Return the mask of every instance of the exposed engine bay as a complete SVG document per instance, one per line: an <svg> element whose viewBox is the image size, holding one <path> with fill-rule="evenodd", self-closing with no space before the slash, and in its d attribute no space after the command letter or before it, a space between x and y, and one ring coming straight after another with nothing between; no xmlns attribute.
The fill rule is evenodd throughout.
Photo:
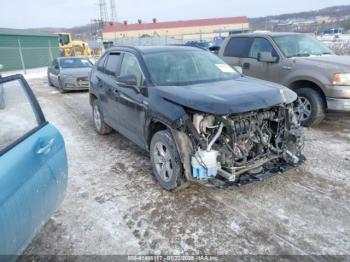
<svg viewBox="0 0 350 262"><path fill-rule="evenodd" d="M211 178L220 177L231 182L238 181L242 175L247 174L253 175L265 172L273 168L280 163L284 163L294 167L304 159L301 153L304 143L301 129L295 109L295 104L290 104L257 111L240 114L234 114L222 116L215 116L207 114L193 113L192 115L193 125L200 137L200 142L197 142L195 154L192 157L192 176L196 179L203 180L207 180Z"/></svg>

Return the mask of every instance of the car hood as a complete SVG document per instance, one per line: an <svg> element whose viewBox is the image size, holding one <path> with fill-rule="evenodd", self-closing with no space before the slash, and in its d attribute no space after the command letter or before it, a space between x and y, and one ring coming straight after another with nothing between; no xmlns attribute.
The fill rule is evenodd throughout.
<svg viewBox="0 0 350 262"><path fill-rule="evenodd" d="M159 86L155 88L160 96L169 101L197 111L219 115L235 113L240 113L252 111L270 107L285 103L291 103L297 99L297 95L292 91L280 85L244 76L234 80L207 83L184 86Z"/></svg>
<svg viewBox="0 0 350 262"><path fill-rule="evenodd" d="M66 69L61 69L61 74L74 75L72 76L79 77L87 77L89 74L91 70L91 68L64 68Z"/></svg>
<svg viewBox="0 0 350 262"><path fill-rule="evenodd" d="M308 57L296 58L297 61L302 61L306 62L311 63L317 66L322 66L323 68L327 68L332 69L340 73L343 72L350 72L350 56L327 55L326 55L322 55L324 56L312 56Z"/></svg>

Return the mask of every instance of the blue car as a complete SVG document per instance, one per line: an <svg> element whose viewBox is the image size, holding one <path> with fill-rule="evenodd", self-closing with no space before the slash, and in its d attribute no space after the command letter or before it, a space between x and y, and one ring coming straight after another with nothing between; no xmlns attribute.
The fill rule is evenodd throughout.
<svg viewBox="0 0 350 262"><path fill-rule="evenodd" d="M7 77L0 78L0 158L0 255L18 255L22 253L41 228L53 214L63 200L67 185L67 176L68 172L66 151L63 137L54 126L47 122L35 97L28 84L21 74Z"/></svg>

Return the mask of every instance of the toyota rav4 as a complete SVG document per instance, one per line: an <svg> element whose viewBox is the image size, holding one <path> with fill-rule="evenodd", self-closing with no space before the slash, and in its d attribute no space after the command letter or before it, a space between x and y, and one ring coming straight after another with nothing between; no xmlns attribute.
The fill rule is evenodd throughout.
<svg viewBox="0 0 350 262"><path fill-rule="evenodd" d="M108 50L95 65L90 76L90 99L95 127L99 134L104 135L115 130L149 152L155 177L165 190L173 190L192 181L198 181L212 185L240 185L265 178L301 164L304 159L302 154L303 138L298 118L298 101L296 93L283 86L244 76L237 72L219 58L211 53L197 48L171 46L173 47L115 47Z"/></svg>

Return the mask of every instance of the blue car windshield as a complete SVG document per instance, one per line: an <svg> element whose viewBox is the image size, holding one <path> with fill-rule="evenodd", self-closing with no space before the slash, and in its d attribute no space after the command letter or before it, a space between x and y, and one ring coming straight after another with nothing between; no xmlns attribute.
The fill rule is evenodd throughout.
<svg viewBox="0 0 350 262"><path fill-rule="evenodd" d="M230 80L238 77L240 74L233 69L219 58L209 52L198 50L188 50L182 51L176 51L153 53L145 54L144 58L146 65L154 83L160 86L182 86L206 82Z"/></svg>
<svg viewBox="0 0 350 262"><path fill-rule="evenodd" d="M90 68L94 65L87 59L77 58L65 58L67 59L62 59L60 60L60 64L61 68Z"/></svg>

